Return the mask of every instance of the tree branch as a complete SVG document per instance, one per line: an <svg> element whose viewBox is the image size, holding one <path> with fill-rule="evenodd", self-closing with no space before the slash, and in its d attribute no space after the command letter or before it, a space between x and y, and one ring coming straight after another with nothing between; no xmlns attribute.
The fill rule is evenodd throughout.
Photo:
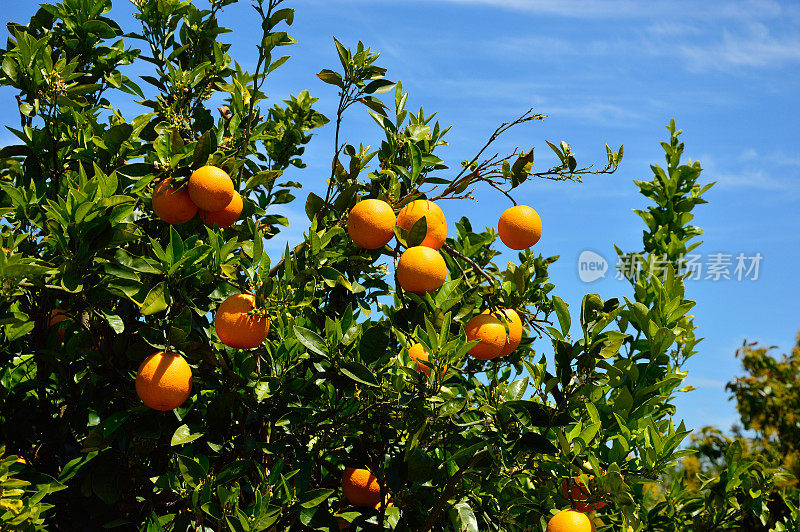
<svg viewBox="0 0 800 532"><path fill-rule="evenodd" d="M459 258L463 260L469 264L477 273L485 279L494 287L494 279L473 260L445 244L441 247L452 257L454 258Z"/></svg>

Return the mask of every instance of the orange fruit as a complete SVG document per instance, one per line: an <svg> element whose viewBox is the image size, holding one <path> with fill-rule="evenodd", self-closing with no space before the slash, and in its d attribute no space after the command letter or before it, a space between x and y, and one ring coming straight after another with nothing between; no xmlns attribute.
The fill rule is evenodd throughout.
<svg viewBox="0 0 800 532"><path fill-rule="evenodd" d="M56 334L62 342L65 338L65 331L64 326L58 326L58 324L69 320L66 310L60 308L56 308L51 311L48 321L47 326L48 330L50 328L56 327Z"/></svg>
<svg viewBox="0 0 800 532"><path fill-rule="evenodd" d="M563 497L570 501L574 509L586 513L605 507L607 503L603 501L599 501L592 503L584 502L589 499L590 495L589 491L580 478L575 477L568 480L562 480L562 493Z"/></svg>
<svg viewBox="0 0 800 532"><path fill-rule="evenodd" d="M177 225L187 222L193 218L197 212L198 208L190 197L187 188L178 189L172 186L173 178L169 177L159 182L154 188L152 198L152 204L155 214L163 221L172 225Z"/></svg>
<svg viewBox="0 0 800 532"><path fill-rule="evenodd" d="M236 294L227 298L217 309L214 319L214 326L218 336L223 343L231 347L242 349L250 349L260 346L266 338L269 329L270 321L267 316L260 316L248 315L255 307L255 297L251 294Z"/></svg>
<svg viewBox="0 0 800 532"><path fill-rule="evenodd" d="M431 248L436 250L440 249L445 242L447 235L447 229L446 220L443 211L434 203L428 200L416 200L410 202L399 211L397 218L396 225L408 231L410 231L414 225L420 218L425 217L427 226L426 236L419 245Z"/></svg>
<svg viewBox="0 0 800 532"><path fill-rule="evenodd" d="M380 487L376 477L368 469L359 469L346 467L342 476L342 486L343 492L348 501L355 506L374 507L380 503Z"/></svg>
<svg viewBox="0 0 800 532"><path fill-rule="evenodd" d="M505 316L505 324L508 328L508 332L505 344L499 355L500 356L506 356L515 350L519 345L521 341L523 329L523 324L517 312L512 309L502 309L498 311ZM487 309L482 314L491 314L491 310Z"/></svg>
<svg viewBox="0 0 800 532"><path fill-rule="evenodd" d="M241 195L235 191L233 197L228 205L221 210L212 212L206 211L200 211L200 215L206 225L211 227L215 224L221 228L225 228L231 226L238 220L243 208L243 201Z"/></svg>
<svg viewBox="0 0 800 532"><path fill-rule="evenodd" d="M546 532L594 532L595 528L588 516L583 513L568 509L561 511L551 518L546 528Z"/></svg>
<svg viewBox="0 0 800 532"><path fill-rule="evenodd" d="M441 255L437 250L424 246L415 246L408 249L402 253L398 263L396 272L398 282L404 290L420 295L435 291L445 282L447 275L447 266Z"/></svg>
<svg viewBox="0 0 800 532"><path fill-rule="evenodd" d="M510 208L504 211L499 220L498 227L498 233L503 243L511 249L518 250L529 248L538 242L542 233L542 224L541 219L536 211L532 208L526 205L518 205Z"/></svg>
<svg viewBox="0 0 800 532"><path fill-rule="evenodd" d="M138 368L135 384L137 394L144 404L155 410L166 411L179 407L189 397L192 386L192 371L185 359L179 353L159 351L147 357Z"/></svg>
<svg viewBox="0 0 800 532"><path fill-rule="evenodd" d="M229 175L222 169L212 166L203 166L193 172L189 179L188 192L191 199L200 209L211 212L220 211L230 204L235 192L233 184Z"/></svg>
<svg viewBox="0 0 800 532"><path fill-rule="evenodd" d="M374 199L366 199L357 203L350 211L347 222L347 231L354 243L363 249L377 249L388 243L394 236L393 226L395 225L396 218L391 206L382 200Z"/></svg>
<svg viewBox="0 0 800 532"><path fill-rule="evenodd" d="M486 360L492 359L500 355L506 343L506 331L502 322L496 317L490 314L480 314L471 318L466 324L465 329L467 340L471 341L477 339L481 341L468 352L477 359Z"/></svg>
<svg viewBox="0 0 800 532"><path fill-rule="evenodd" d="M408 352L409 356L412 360L417 361L416 370L421 372L430 378L431 370L429 365L422 362L428 362L429 354L422 344L416 343L410 347ZM443 377L446 372L446 366L441 373Z"/></svg>

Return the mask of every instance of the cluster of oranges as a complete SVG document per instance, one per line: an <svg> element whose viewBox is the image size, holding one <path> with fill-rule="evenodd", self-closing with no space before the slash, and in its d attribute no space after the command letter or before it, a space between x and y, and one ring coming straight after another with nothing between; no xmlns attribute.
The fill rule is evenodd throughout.
<svg viewBox="0 0 800 532"><path fill-rule="evenodd" d="M439 251L445 243L447 235L446 219L441 209L429 200L415 200L404 206L396 216L390 204L376 199L366 199L357 203L348 216L347 225L348 234L357 245L365 249L377 249L389 243L394 236L394 225L409 232L421 218L425 217L426 233L419 245L408 247L400 256L396 270L398 284L406 291L421 295L436 291L447 279L447 266ZM156 184L152 199L153 210L161 220L173 225L187 222L198 213L208 226L230 227L242 212L242 200L227 173L213 166L205 166L192 173L187 188L175 188L171 177ZM178 407L188 399L192 388L192 371L186 360L178 352L158 351L147 357L138 368L135 384L137 394L144 404L156 410L167 411ZM237 349L251 349L260 346L266 339L270 324L269 317L254 313L255 297L251 294L234 294L218 306L214 319L215 332L224 344ZM464 328L467 340L479 340L469 353L478 359L488 360L510 354L522 341L523 323L514 309L500 309L493 312L487 309L469 320ZM510 249L526 249L539 241L542 229L541 218L530 206L516 206L506 210L499 219L498 235ZM591 532L595 527L584 513L602 507L605 503L587 504L588 492L583 484L573 478L571 483L562 485L563 493L579 511L564 510L552 517L547 526L547 532ZM381 490L377 479L370 470L346 467L341 480L344 497L354 506L381 508ZM417 370L430 377L429 355L422 344L416 343L409 350L409 357L415 361ZM65 332L58 325L69 318L64 310L56 309L50 316L48 327L56 327L61 341Z"/></svg>
<svg viewBox="0 0 800 532"><path fill-rule="evenodd" d="M447 275L446 264L439 251L445 243L447 236L447 226L444 213L434 202L424 199L411 201L402 208L397 215L389 204L379 199L366 199L357 203L350 212L347 223L348 233L355 244L365 249L377 249L389 243L394 235L394 225L409 232L421 218L425 218L426 233L419 245L409 247L401 254L396 267L397 282L406 291L421 295L435 291L445 282ZM494 313L487 310L469 320L465 329L467 339L480 341L468 352L475 358L486 360L508 355L519 346L522 336L522 321L514 309L500 309ZM541 236L542 224L538 213L528 205L510 207L501 216L498 223L498 233L502 241L512 249L519 250L529 248L538 242ZM429 376L428 354L420 344L414 344L408 353L417 363L417 369Z"/></svg>
<svg viewBox="0 0 800 532"><path fill-rule="evenodd" d="M192 374L190 366L180 354L160 351L151 355L143 361L138 370L135 384L137 393L144 404L153 409L165 411L177 408L189 397L192 385ZM260 346L266 338L269 330L270 322L269 317L252 314L255 307L255 297L251 294L235 294L230 296L218 307L214 317L214 326L218 336L225 345L239 349L251 349Z"/></svg>
<svg viewBox="0 0 800 532"><path fill-rule="evenodd" d="M229 175L223 170L214 166L204 166L191 173L187 187L175 188L173 178L169 177L159 182L154 188L152 198L152 206L157 216L163 221L172 225L177 225L190 221L197 213L207 226L211 226L215 224L221 228L229 227L238 219L243 208L242 196L236 191Z"/></svg>
<svg viewBox="0 0 800 532"><path fill-rule="evenodd" d="M172 178L163 179L154 189L152 199L153 210L160 219L172 225L185 223L198 214L208 226L228 227L237 221L243 208L243 200L236 190L230 177L224 170L213 166L204 166L193 172L186 188L174 188ZM192 374L190 366L179 353L159 351L144 359L138 370L135 385L137 394L147 407L163 411L171 410L183 404L190 395L192 386ZM259 346L266 338L270 323L268 317L253 315L255 296L248 294L236 294L229 297L218 307L214 320L215 329L221 341L228 346L241 349L251 349Z"/></svg>

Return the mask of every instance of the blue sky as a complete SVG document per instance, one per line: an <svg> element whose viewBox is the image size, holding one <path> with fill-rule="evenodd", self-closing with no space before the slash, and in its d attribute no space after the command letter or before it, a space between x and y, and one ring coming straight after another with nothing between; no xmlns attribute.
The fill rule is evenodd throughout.
<svg viewBox="0 0 800 532"><path fill-rule="evenodd" d="M292 34L300 44L284 49L294 57L268 80L267 93L276 101L307 88L319 99L317 109L331 117L335 112L336 92L314 76L322 68L338 68L332 36L351 46L360 40L383 54L380 62L411 94L408 107L437 113L443 125L452 125L448 147L439 153L453 168L474 154L498 123L514 118L530 107L550 116L545 122L523 126L507 134L499 144L499 151L535 147L536 168L545 169L554 160L544 141L569 141L580 162L603 162L606 144L626 147L621 169L612 176L589 176L582 184L532 181L518 188L518 199L536 208L544 222L543 238L536 247L541 254L562 256L550 270L558 292L576 310L584 293L597 292L605 298L630 296L628 284L614 279L614 244L631 251L640 249L643 223L631 210L646 205L631 181L651 178L650 163L664 161L659 143L671 116L684 131L685 157L700 160L705 170L701 180L719 182L706 196L711 204L697 207L695 223L704 229L703 261L712 253L763 255L758 280L701 280L688 283L687 295L699 302L694 312L702 341L699 353L686 366L696 391L680 396L678 414L691 427L713 424L727 429L738 417L723 385L741 371L733 353L745 338L789 350L800 327L800 284L796 274L800 253L800 134L800 5L792 2L755 1L699 2L668 1L657 3L621 0L303 0L284 4L297 9ZM297 203L282 209L293 225L268 248L277 253L286 242L298 242L306 225L302 201L308 191L322 190L333 147L333 127L322 129L306 151L308 168L292 176L305 185ZM258 21L245 1L225 11L222 23L236 31L223 37L234 44L230 53L247 69L254 69ZM454 220L467 213L475 226L495 225L508 200L486 189L477 204L442 202L452 232ZM355 108L345 119L342 136L347 142L379 144L378 127L364 111ZM593 250L608 259L612 271L604 278L588 284L578 279L577 258L583 250ZM35 3L0 1L3 21L25 21L35 11ZM116 0L114 10L127 31L136 28L128 2ZM2 90L0 96L7 105L2 124L16 123L10 91ZM129 103L121 107L129 119L145 110ZM515 256L508 252L498 262L502 265ZM0 138L4 144L12 140L6 132Z"/></svg>

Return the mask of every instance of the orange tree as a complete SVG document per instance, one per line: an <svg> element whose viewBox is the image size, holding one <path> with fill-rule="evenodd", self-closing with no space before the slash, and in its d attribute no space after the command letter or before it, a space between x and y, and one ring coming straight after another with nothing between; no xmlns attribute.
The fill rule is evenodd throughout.
<svg viewBox="0 0 800 532"><path fill-rule="evenodd" d="M254 0L263 31L254 72L247 72L231 59L217 16L232 0L213 0L205 10L186 0L135 0L140 30L126 35L109 15L111 0L68 0L43 5L27 25L10 23L0 82L17 92L18 142L0 149L2 326L0 438L8 457L0 462L1 520L4 529L139 528L143 530L543 530L554 515L550 530L589 527L587 516L558 512L571 507L587 513L599 529L652 529L662 511L646 501L645 487L688 450L678 449L688 430L674 424L672 399L685 376L680 366L695 353L694 327L677 265L700 230L688 224L702 195L699 163L680 164L684 147L672 122L664 148L668 166L637 186L654 204L639 213L647 225L631 296L623 301L588 294L574 313L558 295L547 270L557 257L542 257L530 249L548 227L530 207L496 213L504 244L522 250L505 268L492 262L503 248L494 229L479 230L463 217L450 236L437 200L468 201L475 194L501 194L513 203L514 189L531 178L579 181L585 174L614 172L623 154L607 148L607 162L600 170L578 164L567 143L549 144L559 161L551 168L534 170L533 149L486 156L494 141L509 128L545 118L531 111L499 127L472 159L451 170L439 156L447 130L430 115L406 111L407 92L387 79L376 54L359 42L353 50L335 41L341 66L317 74L340 95L333 119L334 153L324 192L306 194L307 227L303 241L270 258L263 245L288 222L273 207L293 200L311 131L328 123L307 91L267 108L264 80L287 59L278 49L295 42L286 32L295 15L281 0ZM339 137L346 111L364 106L385 136L377 150ZM127 98L140 102L146 113L126 118L117 104ZM152 69L137 82L121 73L132 62ZM211 97L225 98L223 107L209 109ZM654 257L669 264L656 272Z"/></svg>
<svg viewBox="0 0 800 532"><path fill-rule="evenodd" d="M800 407L796 390L799 371L800 348L796 347L787 355L777 358L769 354L774 349L746 343L737 352L746 374L729 382L727 387L733 394L746 433L738 426L734 426L731 434L726 434L714 427L704 427L692 434L689 448L697 452L684 458L664 475L663 482L650 486L650 522L653 530L765 530L784 531L797 529L800 524L800 491L798 487L797 418Z"/></svg>

